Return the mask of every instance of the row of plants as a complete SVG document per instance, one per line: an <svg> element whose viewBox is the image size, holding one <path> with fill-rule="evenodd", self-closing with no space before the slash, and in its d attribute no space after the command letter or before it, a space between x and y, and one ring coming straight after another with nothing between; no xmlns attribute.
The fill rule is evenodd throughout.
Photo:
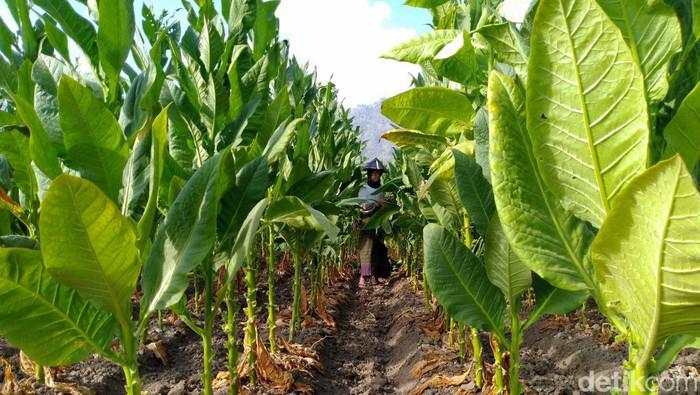
<svg viewBox="0 0 700 395"><path fill-rule="evenodd" d="M496 392L522 393L519 356L524 332L546 314L564 314L592 299L629 347L625 369L629 394L657 392L653 378L669 367L683 347L697 346L700 333L700 197L697 186L700 175L700 62L697 5L690 1L541 0L534 2L523 23L514 24L500 17L501 1L409 1L409 5L432 10L433 30L394 48L383 57L422 66L412 89L384 101L382 111L397 127L383 135L399 147L390 188L400 191L397 207L385 223L410 240L422 241L424 280L427 300L434 296L450 318L449 330L471 339L475 381L479 387L485 384L479 331L488 333L495 361L492 382ZM534 297L534 305L523 305Z"/></svg>
<svg viewBox="0 0 700 395"><path fill-rule="evenodd" d="M84 14L67 1L14 0L6 3L19 30L13 33L3 21L0 25L0 145L2 224L0 259L0 335L20 349L40 367L72 364L96 354L123 367L127 394L141 393L138 352L150 323L165 310L172 311L201 338L203 351L202 392L212 394L215 319L221 315L226 333L230 394L238 391L239 371L256 383L256 356L262 346L277 351L277 264L280 250L290 251L293 258L293 307L287 335L292 339L301 327L304 276L308 278L314 304L329 271L341 264L351 237L341 201L357 193L361 144L332 83L318 83L315 74L289 56L288 42L279 39L275 11L280 1L226 0L216 5L212 0L181 1L187 22L180 23L175 16L143 6L138 27L133 0L83 2ZM260 344L256 298L262 262L267 264L267 345ZM246 292L243 353L238 334L239 285L242 281ZM199 285L203 299L201 314L194 314L187 303L193 286Z"/></svg>

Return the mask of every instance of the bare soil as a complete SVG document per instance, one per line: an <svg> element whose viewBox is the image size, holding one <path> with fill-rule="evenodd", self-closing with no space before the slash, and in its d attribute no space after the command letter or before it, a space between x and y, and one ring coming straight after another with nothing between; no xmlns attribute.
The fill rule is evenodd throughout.
<svg viewBox="0 0 700 395"><path fill-rule="evenodd" d="M420 286L400 273L394 273L388 284L376 284L360 290L353 275L345 273L326 288L323 312L310 311L295 341L312 356L308 365L291 369L295 384L289 392L328 394L463 394L480 393L472 380L472 366L461 360L456 345L449 347L442 318L425 302ZM616 342L612 329L591 305L566 316L545 318L526 332L523 346L521 379L528 394L569 394L578 391L592 370L596 376L611 379L618 375L626 355L623 345ZM148 333L147 343L158 343L162 359L150 349L143 347L139 358L145 390L152 394L192 394L201 392L201 340L179 321L166 316L161 327L155 320ZM122 370L114 365L97 357L69 367L54 370L54 380L71 384L72 390L98 394L123 394ZM685 350L663 377L700 377L700 350ZM291 298L289 275L281 276L277 299L281 307L279 336L286 337L285 323ZM0 357L10 362L18 381L30 383L32 379L20 370L19 351L0 339ZM216 325L214 373L226 371L225 337L220 322ZM266 297L262 283L258 298L260 334L265 334ZM252 386L243 379L243 393L283 393L264 385ZM70 393L33 384L27 392L44 393ZM492 363L487 339L482 339L488 372ZM0 389L3 384L0 374Z"/></svg>

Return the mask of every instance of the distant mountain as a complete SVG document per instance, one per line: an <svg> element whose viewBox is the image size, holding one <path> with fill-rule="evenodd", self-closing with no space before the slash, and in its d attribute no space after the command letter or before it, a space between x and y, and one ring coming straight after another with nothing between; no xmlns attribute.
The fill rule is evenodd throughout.
<svg viewBox="0 0 700 395"><path fill-rule="evenodd" d="M367 160L377 157L385 163L390 163L393 159L395 146L391 143L385 140L381 139L381 135L387 131L391 130L393 127L390 121L381 114L381 101L373 104L363 105L359 105L350 110L350 113L353 118L353 124L360 129L361 140L365 142L365 147L363 154Z"/></svg>

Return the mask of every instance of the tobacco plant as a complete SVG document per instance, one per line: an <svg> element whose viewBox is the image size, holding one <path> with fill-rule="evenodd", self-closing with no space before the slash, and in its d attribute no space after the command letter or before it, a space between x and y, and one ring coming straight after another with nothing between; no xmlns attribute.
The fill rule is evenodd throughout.
<svg viewBox="0 0 700 395"><path fill-rule="evenodd" d="M3 232L15 234L2 240L3 247L26 247L1 249L4 264L0 266L0 297L9 305L21 300L27 319L18 319L16 309L0 312L0 333L37 362L49 366L73 363L95 352L123 366L129 394L141 392L136 355L152 314L171 307L202 339L204 354L202 382L205 393L212 393L213 325L221 303L227 302L226 326L231 394L237 391L239 358L236 329L238 268L245 267L248 292L246 347L249 374L254 381L257 334L253 333L255 318L256 239L259 225L269 203L265 198L276 173L285 169L277 163L292 145L309 148L312 138L317 147L309 164L317 172L336 168L337 154L344 157L335 181L353 184L347 171L360 149L346 111L335 103L336 91L316 84L315 76L287 57L287 43L277 40L276 2L225 1L221 13L209 2L183 2L188 22L183 26L164 13L158 17L144 5L141 27L135 27L132 1L124 0L88 4L89 16L84 18L67 1L34 1L39 21L32 25L29 2L24 0L8 3L21 31L17 36L3 32L0 82L2 106L0 146L4 168L11 167L11 176L3 179L2 207L15 217ZM187 289L198 277L204 280L203 324L192 317L187 305ZM70 58L67 41L72 40L83 52L91 70L78 73ZM308 137L294 140L296 128L304 117ZM140 275L143 298L131 301ZM132 317L132 301L140 304L140 315ZM38 316L49 317L47 326L32 320ZM225 272L225 282L217 284L218 270ZM111 347L114 335L120 338L119 346ZM31 338L25 331L28 324L34 328ZM297 186L291 195L308 189ZM320 126L309 135L308 127Z"/></svg>
<svg viewBox="0 0 700 395"><path fill-rule="evenodd" d="M646 380L668 367L679 351L698 335L696 278L697 244L690 236L697 232L698 192L690 174L698 174L697 136L697 40L692 3L685 1L665 3L542 0L521 26L510 25L493 13L484 13L470 33L440 29L395 49L388 57L422 64L424 71L414 82L419 85L443 85L444 77L465 84L443 70L458 59L464 64L479 65L486 58L490 72L488 85L472 67L470 77L488 86L486 107L467 82L462 92L472 104L457 105L458 95L436 88L409 91L385 102L384 113L399 125L411 130L395 130L385 136L402 146L419 147L416 159L430 152L429 147L455 145L452 135L475 140L474 157L455 154L454 188L462 192L462 184L473 187L475 198L491 187L478 177L478 165L492 184L498 218L483 214L485 199L470 199L460 192L462 202L478 235L485 236L485 268L467 247L474 241L463 238L440 211L435 218L442 226L428 225L425 231L425 272L434 293L451 315L493 333L498 342L510 345L510 392L519 393L517 353L521 332L539 316L535 313L523 323L519 319L519 295L530 286L531 270L551 284L563 289L554 300L581 300L590 292L600 309L629 342L628 383L631 394L656 390ZM449 1L432 11L437 16L464 6ZM442 207L459 207L460 201L443 192ZM509 338L500 319L506 309L511 317ZM500 288L506 301L491 305ZM448 245L460 253L446 254L439 248ZM535 280L536 293L544 281ZM439 178L430 176L428 188ZM496 369L495 383L501 382Z"/></svg>

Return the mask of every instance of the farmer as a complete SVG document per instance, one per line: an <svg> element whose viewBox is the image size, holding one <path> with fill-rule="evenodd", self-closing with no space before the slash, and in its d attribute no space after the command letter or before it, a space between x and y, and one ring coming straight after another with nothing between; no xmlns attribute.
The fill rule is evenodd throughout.
<svg viewBox="0 0 700 395"><path fill-rule="evenodd" d="M383 232L379 229L367 229L363 227L360 236L360 272L359 287L363 288L366 282L373 277L376 279L387 279L390 273L390 266L388 258L387 249L384 243L384 237ZM371 216L375 213L384 205L385 201L383 192L377 190L381 187L381 177L386 168L379 159L375 158L366 163L364 169L367 173L367 183L363 185L359 192L358 197L364 200L360 205L360 212L363 226L367 224Z"/></svg>

